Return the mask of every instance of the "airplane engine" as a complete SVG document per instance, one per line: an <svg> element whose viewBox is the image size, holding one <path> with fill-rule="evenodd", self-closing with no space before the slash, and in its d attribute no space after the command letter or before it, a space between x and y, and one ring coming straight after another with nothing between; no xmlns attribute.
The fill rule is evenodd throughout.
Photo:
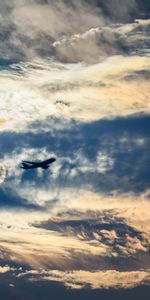
<svg viewBox="0 0 150 300"><path fill-rule="evenodd" d="M49 165L44 165L46 166L42 166L42 169L48 169L49 167Z"/></svg>

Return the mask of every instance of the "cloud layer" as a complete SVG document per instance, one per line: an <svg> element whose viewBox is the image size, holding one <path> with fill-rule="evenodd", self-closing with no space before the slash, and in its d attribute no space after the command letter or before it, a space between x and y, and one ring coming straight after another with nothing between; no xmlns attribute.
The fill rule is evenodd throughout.
<svg viewBox="0 0 150 300"><path fill-rule="evenodd" d="M55 288L48 292L48 298L58 287L68 292L66 300L70 289L81 292L74 298L79 300L85 291L97 293L99 300L102 289L109 290L111 300L115 289L122 291L143 288L150 285L149 269L150 235L149 147L150 143L149 135L150 89L150 60L149 43L150 20L148 15L149 1L133 0L128 1L108 0L81 1L53 0L7 0L0 3L0 188L0 291L5 291L3 298L9 299L26 297L27 286L32 285L32 294L34 299L36 287L40 287L39 297L43 291L42 287ZM37 170L23 171L20 167L21 160L44 160L55 154L56 162L47 170ZM15 294L19 286L22 296ZM10 296L6 295L10 290Z"/></svg>
<svg viewBox="0 0 150 300"><path fill-rule="evenodd" d="M10 4L9 1L1 2L0 7L1 14L0 21L1 26L0 39L0 58L3 65L8 64L14 61L31 60L36 57L54 57L62 61L66 61L75 62L83 60L90 62L96 61L101 56L120 52L125 53L129 50L129 45L124 36L115 31L111 28L111 24L115 22L124 23L141 17L146 16L149 6L146 0L143 2L134 0L125 2L123 1L80 1L47 1L25 0L21 2L17 0L13 0ZM67 41L62 44L60 48L59 40ZM101 27L108 24L108 28L101 29ZM92 46L93 51L91 56L90 50Z"/></svg>

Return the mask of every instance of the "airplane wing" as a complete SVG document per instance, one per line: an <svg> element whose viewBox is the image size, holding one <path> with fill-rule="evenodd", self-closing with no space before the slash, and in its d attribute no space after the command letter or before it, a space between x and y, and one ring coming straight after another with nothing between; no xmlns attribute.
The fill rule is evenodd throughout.
<svg viewBox="0 0 150 300"><path fill-rule="evenodd" d="M40 162L45 165L48 164L49 164L55 161L57 159L53 158L49 158L51 159L48 159L44 161Z"/></svg>
<svg viewBox="0 0 150 300"><path fill-rule="evenodd" d="M36 165L37 163L38 162L25 161L23 161L23 163L31 165Z"/></svg>
<svg viewBox="0 0 150 300"><path fill-rule="evenodd" d="M33 165L29 164L26 164L25 162L22 162L21 166L20 164L20 168L24 169L28 169L33 168Z"/></svg>

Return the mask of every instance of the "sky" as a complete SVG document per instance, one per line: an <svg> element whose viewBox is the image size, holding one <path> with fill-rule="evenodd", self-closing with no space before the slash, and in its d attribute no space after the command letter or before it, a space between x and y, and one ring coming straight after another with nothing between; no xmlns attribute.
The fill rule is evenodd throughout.
<svg viewBox="0 0 150 300"><path fill-rule="evenodd" d="M0 0L0 173L0 296L7 300L47 300L52 296L56 299L112 299L147 299L150 291L150 193L149 185L150 177L149 165L150 129L150 42L149 38L150 28L150 1L132 0L87 0L57 0L20 0L4 1ZM22 160L34 161L47 159L53 155L57 160L47 169L24 170L20 168Z"/></svg>

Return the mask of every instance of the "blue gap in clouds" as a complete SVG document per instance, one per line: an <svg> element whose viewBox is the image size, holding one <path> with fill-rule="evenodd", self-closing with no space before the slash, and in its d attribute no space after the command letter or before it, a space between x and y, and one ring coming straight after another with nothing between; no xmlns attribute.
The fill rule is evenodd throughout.
<svg viewBox="0 0 150 300"><path fill-rule="evenodd" d="M24 150L28 151L31 147L39 151L39 157L44 147L49 153L54 152L59 163L61 158L61 167L57 179L52 179L51 183L56 186L58 185L63 187L64 185L78 187L86 184L90 184L94 190L108 193L117 190L121 192L133 192L137 193L142 192L149 188L150 173L149 166L150 127L150 116L142 114L129 117L124 117L111 120L102 120L86 123L81 123L72 121L61 129L56 129L61 121L56 119L48 119L42 122L34 122L26 133L0 133L0 153L1 159L8 154L13 157L14 153L20 153ZM85 170L81 168L82 156L87 159L87 168L89 163L97 164L97 156L100 152L113 160L113 166L104 173L100 173L96 170ZM29 179L36 184L40 184L38 177L36 172L26 172L22 177L23 182ZM49 172L45 172L41 180L41 184L49 184ZM69 174L74 168L78 172L72 178ZM81 159L77 159L77 154L80 158L82 152Z"/></svg>

